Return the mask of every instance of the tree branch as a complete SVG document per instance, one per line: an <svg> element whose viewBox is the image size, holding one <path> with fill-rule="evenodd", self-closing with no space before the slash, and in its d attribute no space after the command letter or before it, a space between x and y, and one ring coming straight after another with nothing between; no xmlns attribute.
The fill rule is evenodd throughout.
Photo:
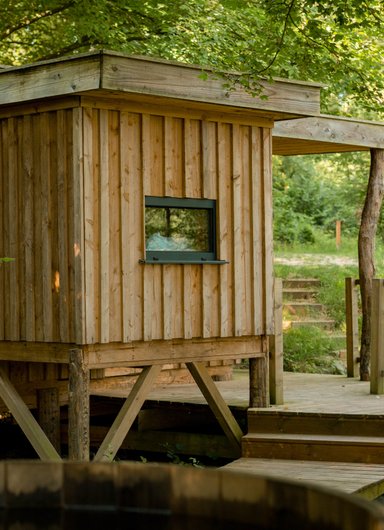
<svg viewBox="0 0 384 530"><path fill-rule="evenodd" d="M7 28L4 32L0 34L0 41L7 38L14 33L34 24L45 18L55 15L64 11L73 6L75 2L72 0L66 4L55 9L45 11L45 12L37 14L34 18L29 19L25 19L17 24L15 27Z"/></svg>
<svg viewBox="0 0 384 530"><path fill-rule="evenodd" d="M279 40L277 48L274 55L267 65L262 69L257 72L257 75L260 75L269 70L275 62L283 47L285 35L288 28L288 24L289 20L292 20L291 16L291 12L294 6L296 0L291 0L284 20L284 24L282 33Z"/></svg>

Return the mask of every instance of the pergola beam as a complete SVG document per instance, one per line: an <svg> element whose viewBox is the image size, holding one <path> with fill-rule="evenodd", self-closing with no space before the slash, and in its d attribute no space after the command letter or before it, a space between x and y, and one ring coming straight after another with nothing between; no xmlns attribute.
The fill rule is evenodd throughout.
<svg viewBox="0 0 384 530"><path fill-rule="evenodd" d="M384 124L380 122L369 122L365 120L360 120L335 116L323 115L318 117L301 118L276 122L273 131L273 154L280 155L291 155L333 153L351 151L362 151L374 148L382 148L384 144Z"/></svg>

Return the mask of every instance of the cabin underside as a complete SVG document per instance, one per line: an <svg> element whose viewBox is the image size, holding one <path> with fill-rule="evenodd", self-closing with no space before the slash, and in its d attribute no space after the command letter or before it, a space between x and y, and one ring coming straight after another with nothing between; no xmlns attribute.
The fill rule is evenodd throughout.
<svg viewBox="0 0 384 530"><path fill-rule="evenodd" d="M214 415L225 434L233 451L238 452L243 433L227 404L218 391L211 376L212 370L208 363L231 362L235 359L251 359L263 367L256 372L260 380L255 379L257 390L266 389L265 380L268 361L268 341L260 337L243 337L235 339L196 341L155 341L151 344L144 343L84 346L80 348L73 345L0 342L0 397L5 405L0 409L4 413L10 412L25 434L38 455L44 460L59 460L62 441L68 444L69 458L76 460L88 460L90 456L91 428L90 396L117 388L126 392L126 400L100 445L95 460L112 460L121 446L163 369L175 363L185 367L202 392ZM61 435L60 408L68 406L68 431ZM107 370L117 370L117 375L106 377ZM33 415L29 409L36 411Z"/></svg>

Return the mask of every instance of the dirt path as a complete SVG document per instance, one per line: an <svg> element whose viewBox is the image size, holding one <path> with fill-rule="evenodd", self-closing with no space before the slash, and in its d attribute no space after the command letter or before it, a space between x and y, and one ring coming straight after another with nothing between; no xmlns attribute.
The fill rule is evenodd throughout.
<svg viewBox="0 0 384 530"><path fill-rule="evenodd" d="M358 265L357 259L344 256L339 256L333 255L304 253L302 254L294 254L287 256L275 256L275 263L278 264L298 266L311 265L332 265L349 266L347 265L356 266Z"/></svg>

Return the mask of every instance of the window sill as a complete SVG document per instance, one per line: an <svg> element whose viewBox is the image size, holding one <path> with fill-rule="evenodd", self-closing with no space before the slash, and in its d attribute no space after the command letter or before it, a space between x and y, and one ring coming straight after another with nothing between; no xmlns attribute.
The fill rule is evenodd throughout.
<svg viewBox="0 0 384 530"><path fill-rule="evenodd" d="M147 260L145 259L140 259L138 263L142 264L160 265L165 264L173 264L196 265L221 265L228 264L230 261L222 260L201 260L197 261L193 260L170 260L164 259L160 260L160 259L156 260L152 259Z"/></svg>

